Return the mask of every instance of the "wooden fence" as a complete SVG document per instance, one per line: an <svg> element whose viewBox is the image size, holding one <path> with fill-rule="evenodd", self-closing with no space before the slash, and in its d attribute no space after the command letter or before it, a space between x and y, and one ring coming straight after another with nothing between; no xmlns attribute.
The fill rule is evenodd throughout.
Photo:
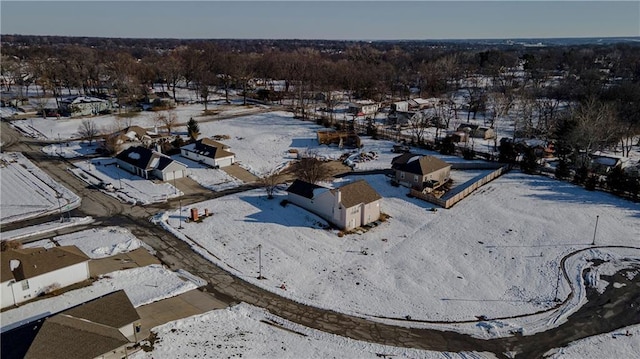
<svg viewBox="0 0 640 359"><path fill-rule="evenodd" d="M480 187L507 172L508 168L507 166L503 166L488 174L476 177L466 182L439 198L432 195L423 193L413 189L410 190L410 195L440 206L446 209L448 209Z"/></svg>

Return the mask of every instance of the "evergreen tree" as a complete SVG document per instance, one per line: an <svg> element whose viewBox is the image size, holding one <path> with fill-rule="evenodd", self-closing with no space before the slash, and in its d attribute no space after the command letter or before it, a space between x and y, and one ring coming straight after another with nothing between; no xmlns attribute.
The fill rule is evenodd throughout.
<svg viewBox="0 0 640 359"><path fill-rule="evenodd" d="M538 166L537 157L534 152L533 148L525 148L524 151L523 158L520 164L520 167L523 172L530 174L535 174L538 170Z"/></svg>
<svg viewBox="0 0 640 359"><path fill-rule="evenodd" d="M566 179L570 177L570 170L568 164L566 160L561 158L559 161L555 171L555 174L556 178L561 179Z"/></svg>
<svg viewBox="0 0 640 359"><path fill-rule="evenodd" d="M444 155L450 155L454 154L455 150L455 145L450 136L446 136L442 141L440 148L440 153Z"/></svg>
<svg viewBox="0 0 640 359"><path fill-rule="evenodd" d="M511 139L505 137L500 140L500 144L498 149L499 151L499 161L503 163L514 164L517 156L517 152L514 144Z"/></svg>
<svg viewBox="0 0 640 359"><path fill-rule="evenodd" d="M191 119L187 122L187 128L188 136L190 137L191 141L196 141L198 137L200 134L199 126L197 122L193 118L189 118Z"/></svg>

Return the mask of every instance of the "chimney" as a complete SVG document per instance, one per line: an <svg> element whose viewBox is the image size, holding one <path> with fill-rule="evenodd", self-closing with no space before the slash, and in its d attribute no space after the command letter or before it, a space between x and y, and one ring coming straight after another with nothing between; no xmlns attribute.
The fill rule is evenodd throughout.
<svg viewBox="0 0 640 359"><path fill-rule="evenodd" d="M198 209L196 208L191 208L191 221L197 221L198 219Z"/></svg>
<svg viewBox="0 0 640 359"><path fill-rule="evenodd" d="M207 217L210 215L209 210L210 209L206 208L204 210L204 216Z"/></svg>

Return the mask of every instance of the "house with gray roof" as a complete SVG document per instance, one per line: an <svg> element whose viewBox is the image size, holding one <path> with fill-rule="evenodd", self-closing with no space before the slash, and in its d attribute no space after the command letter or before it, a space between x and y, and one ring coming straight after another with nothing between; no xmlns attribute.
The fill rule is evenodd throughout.
<svg viewBox="0 0 640 359"><path fill-rule="evenodd" d="M88 264L91 259L75 246L62 246L50 248L33 248L11 249L0 252L2 270L0 271L1 279L0 289L1 307L4 308L19 304L56 289L65 287L89 279L90 273Z"/></svg>
<svg viewBox="0 0 640 359"><path fill-rule="evenodd" d="M443 185L450 180L451 165L433 156L423 156L410 153L406 153L392 159L392 168L394 171L394 181L399 184L423 192L430 192Z"/></svg>
<svg viewBox="0 0 640 359"><path fill-rule="evenodd" d="M137 340L134 332L140 318L124 290L120 290L79 305L45 319L40 329L29 346L24 358L28 359L43 358L55 359L72 358L121 358L127 356L127 347Z"/></svg>
<svg viewBox="0 0 640 359"><path fill-rule="evenodd" d="M332 189L296 179L287 190L287 200L323 218L337 227L344 230L351 230L376 221L380 218L382 197L364 180L360 180Z"/></svg>
<svg viewBox="0 0 640 359"><path fill-rule="evenodd" d="M139 146L135 146L128 148L120 153L115 157L117 161L118 166L130 172L146 179L156 178L165 181L181 178L187 176L187 166L159 152Z"/></svg>
<svg viewBox="0 0 640 359"><path fill-rule="evenodd" d="M216 168L230 166L235 162L235 154L228 151L229 147L228 146L209 138L203 138L185 146L181 147L181 155L197 162L204 163L211 167Z"/></svg>

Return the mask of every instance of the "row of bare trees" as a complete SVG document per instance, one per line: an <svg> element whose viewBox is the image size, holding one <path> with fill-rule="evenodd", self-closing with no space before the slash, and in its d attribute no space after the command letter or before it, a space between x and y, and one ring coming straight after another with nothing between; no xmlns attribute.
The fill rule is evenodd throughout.
<svg viewBox="0 0 640 359"><path fill-rule="evenodd" d="M596 126L601 129L615 127L612 138L596 142L598 147L603 143L630 141L639 131L640 83L640 47L631 45L585 46L534 48L511 48L461 49L457 47L428 47L364 43L351 43L338 52L312 46L298 46L286 51L275 48L262 48L258 51L247 51L211 41L201 41L164 49L144 47L92 47L70 44L27 46L5 46L0 64L3 90L17 93L21 98L31 89L38 89L36 95L60 97L75 92L94 95L113 96L120 108L149 96L154 85L164 87L177 100L176 89L180 86L189 87L203 101L207 111L207 103L216 89L222 89L228 102L233 89L247 97L254 86L261 86L263 91L252 94L268 101L288 98L298 116L306 117L309 106L320 93L331 117L337 101L335 91L343 91L353 98L367 98L382 102L409 98L414 88L421 97L440 97L442 105L437 110L438 122L447 122L458 117L462 105L453 98L463 96L468 121L480 113L494 129L506 118L515 118L516 134L520 137L550 138L555 136L561 122L577 108L595 108L588 103L595 102L605 107L610 116L600 116ZM273 85L274 78L285 84L282 92ZM419 121L417 131L421 131L425 121Z"/></svg>

